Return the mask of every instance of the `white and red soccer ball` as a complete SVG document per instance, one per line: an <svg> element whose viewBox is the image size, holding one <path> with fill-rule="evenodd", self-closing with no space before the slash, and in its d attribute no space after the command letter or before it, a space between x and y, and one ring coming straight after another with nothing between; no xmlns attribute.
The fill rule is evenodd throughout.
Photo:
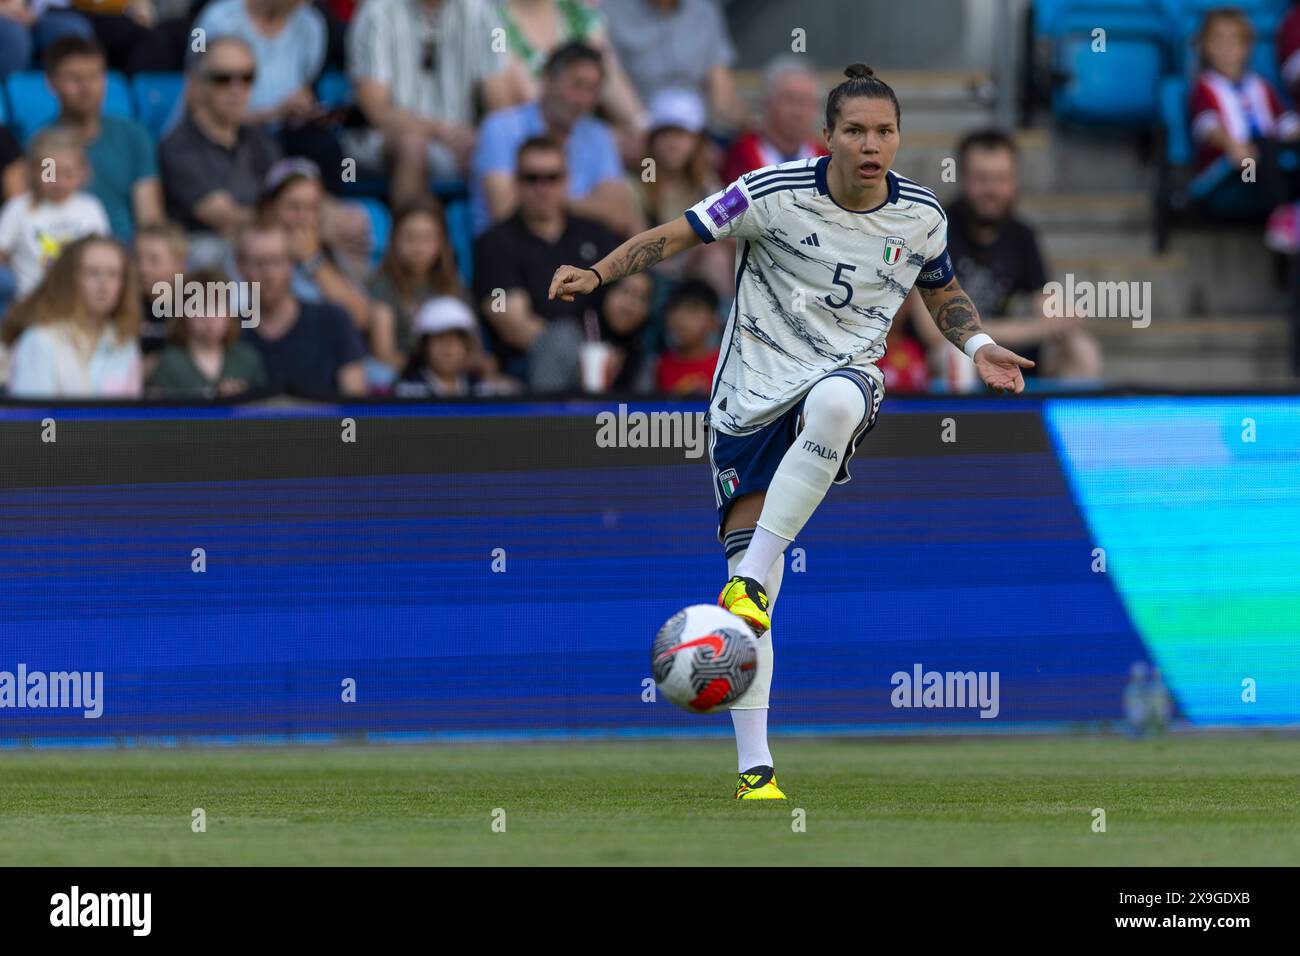
<svg viewBox="0 0 1300 956"><path fill-rule="evenodd" d="M660 691L669 701L692 713L708 713L728 709L751 685L757 670L758 644L752 629L740 618L716 605L693 605L677 613L666 622L655 637L651 652L652 673Z"/></svg>

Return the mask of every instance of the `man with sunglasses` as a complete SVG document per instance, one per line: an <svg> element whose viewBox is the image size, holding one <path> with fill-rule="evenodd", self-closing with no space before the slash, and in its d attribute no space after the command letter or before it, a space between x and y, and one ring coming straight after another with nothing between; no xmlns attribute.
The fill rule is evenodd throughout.
<svg viewBox="0 0 1300 956"><path fill-rule="evenodd" d="M491 113L483 122L471 167L470 190L476 235L513 214L520 199L515 176L515 153L528 137L546 136L563 146L568 169L568 210L574 214L598 221L617 234L626 235L645 227L625 177L616 141L608 125L593 115L598 104L604 77L602 54L591 46L575 42L562 45L550 55L543 70L540 95L537 100Z"/></svg>
<svg viewBox="0 0 1300 956"><path fill-rule="evenodd" d="M259 189L272 165L281 157L278 144L259 127L246 124L251 88L256 75L254 56L244 40L229 36L209 39L207 52L194 56L188 66L187 112L174 130L159 143L159 155L168 216L189 230L228 237L236 228L253 220Z"/></svg>
<svg viewBox="0 0 1300 956"><path fill-rule="evenodd" d="M548 296L551 277L558 266L571 261L590 266L617 245L617 239L598 222L570 214L567 208L568 176L565 153L558 143L545 137L531 137L517 150L515 184L520 199L516 214L485 232L474 246L474 289L504 373L525 380L536 391L560 391L576 385L577 350L582 340L581 318L587 309L599 309L600 300L585 299L581 307Z"/></svg>

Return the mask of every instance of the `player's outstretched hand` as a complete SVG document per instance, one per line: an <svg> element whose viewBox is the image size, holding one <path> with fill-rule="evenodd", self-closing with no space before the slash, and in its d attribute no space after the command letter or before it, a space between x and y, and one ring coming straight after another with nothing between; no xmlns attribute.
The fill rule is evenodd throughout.
<svg viewBox="0 0 1300 956"><path fill-rule="evenodd" d="M554 273L547 298L552 300L558 298L564 301L574 301L575 295L592 293L598 287L598 279L595 273L588 269L562 265Z"/></svg>
<svg viewBox="0 0 1300 956"><path fill-rule="evenodd" d="M987 344L976 351L974 360L977 371L986 385L998 391L1019 394L1024 390L1024 381L1020 368L1034 368L1034 362L995 344Z"/></svg>

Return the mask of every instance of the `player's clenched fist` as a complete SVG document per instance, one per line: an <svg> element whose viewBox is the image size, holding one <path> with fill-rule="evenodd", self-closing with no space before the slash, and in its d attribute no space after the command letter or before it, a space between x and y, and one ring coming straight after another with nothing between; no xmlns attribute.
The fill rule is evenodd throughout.
<svg viewBox="0 0 1300 956"><path fill-rule="evenodd" d="M595 270L564 265L558 268L553 276L548 295L549 300L558 298L564 301L573 301L576 295L584 295L595 291L601 284Z"/></svg>

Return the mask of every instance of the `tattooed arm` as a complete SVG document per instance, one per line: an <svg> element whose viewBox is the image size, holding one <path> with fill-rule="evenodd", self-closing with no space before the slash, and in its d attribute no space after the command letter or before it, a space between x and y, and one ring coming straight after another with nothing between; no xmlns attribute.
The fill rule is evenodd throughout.
<svg viewBox="0 0 1300 956"><path fill-rule="evenodd" d="M954 277L944 288L928 289L918 286L917 290L941 333L958 348L963 348L967 340L982 331L977 311Z"/></svg>
<svg viewBox="0 0 1300 956"><path fill-rule="evenodd" d="M700 240L685 218L681 217L641 233L626 241L594 266L600 277L589 269L565 265L558 268L553 277L548 297L572 301L576 295L590 294L600 285L608 285L626 276L649 269L659 262L699 244Z"/></svg>
<svg viewBox="0 0 1300 956"><path fill-rule="evenodd" d="M955 278L940 289L917 288L939 331L955 346L964 350L967 342L976 336L984 333L975 307ZM990 339L976 350L973 360L981 379L990 387L1000 391L1022 392L1025 386L1020 368L1032 368L1035 363L997 344Z"/></svg>

